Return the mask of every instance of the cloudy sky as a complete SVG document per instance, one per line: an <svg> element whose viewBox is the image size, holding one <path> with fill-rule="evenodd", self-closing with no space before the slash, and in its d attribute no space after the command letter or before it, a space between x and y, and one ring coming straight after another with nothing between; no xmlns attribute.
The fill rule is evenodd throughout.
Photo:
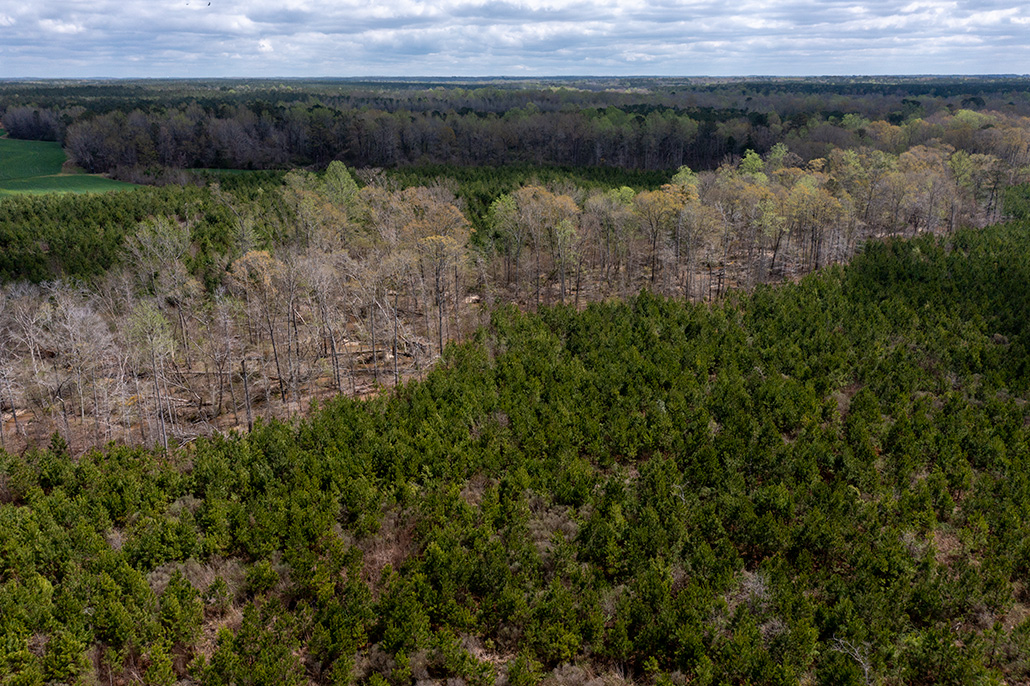
<svg viewBox="0 0 1030 686"><path fill-rule="evenodd" d="M744 0L726 3L685 0L248 0L0 0L0 77L160 77L257 76L712 75L929 74L1030 73L1030 9L1026 3L1007 0L892 2L888 0Z"/></svg>

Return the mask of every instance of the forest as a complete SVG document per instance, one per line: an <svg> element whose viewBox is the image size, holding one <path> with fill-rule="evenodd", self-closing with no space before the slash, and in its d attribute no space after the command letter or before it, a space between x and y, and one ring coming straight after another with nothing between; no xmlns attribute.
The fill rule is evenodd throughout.
<svg viewBox="0 0 1030 686"><path fill-rule="evenodd" d="M1003 684L1030 680L1030 519L1027 284L1030 273L1030 81L1024 78L799 79L299 80L0 82L0 121L11 138L57 141L78 168L143 185L132 190L84 195L11 195L0 198L0 684L648 684Z"/></svg>
<svg viewBox="0 0 1030 686"><path fill-rule="evenodd" d="M646 292L624 301L544 307L534 314L503 305L467 341L448 344L440 362L424 377L362 401L338 395L293 422L255 420L253 431L202 438L174 452L116 445L74 457L58 432L47 447L0 455L0 662L6 683L327 683L612 684L931 684L1014 683L1030 678L1030 507L1027 334L1030 226L1015 222L979 230L870 244L850 265L827 268L798 281L695 305Z"/></svg>
<svg viewBox="0 0 1030 686"><path fill-rule="evenodd" d="M742 155L749 149L764 155L779 141L804 158L825 157L828 148L867 145L893 153L941 136L939 128L961 109L992 113L1008 124L1030 115L1027 78L938 78L894 79L580 79L459 81L262 80L65 82L0 81L0 116L11 137L61 141L75 162L89 172L113 172L122 180L137 181L155 168L208 168L265 169L314 165L322 168L333 159L357 168L436 164L471 166L522 164L614 167L628 169L674 170L684 164L695 170L713 170L729 155ZM964 141L946 137L946 143L965 149ZM975 149L968 152L998 154L992 149ZM984 122L966 122L980 130Z"/></svg>
<svg viewBox="0 0 1030 686"><path fill-rule="evenodd" d="M0 202L0 399L13 421L0 425L0 446L40 445L57 430L76 453L114 441L166 445L253 423L255 415L284 418L304 410L310 399L344 391L357 396L426 372L449 340L460 341L488 319L492 307L508 302L529 310L558 302L577 306L631 296L642 289L695 302L717 300L734 290L795 278L826 265L846 262L868 241L991 225L1024 200L1030 175L1030 118L994 111L944 108L928 120L916 115L898 125L853 114L815 128L802 140L789 134L766 150L726 156L715 169L513 165L480 167L451 164L355 168L335 159L324 168L253 171L156 167L141 176L152 184L125 194L10 196Z"/></svg>

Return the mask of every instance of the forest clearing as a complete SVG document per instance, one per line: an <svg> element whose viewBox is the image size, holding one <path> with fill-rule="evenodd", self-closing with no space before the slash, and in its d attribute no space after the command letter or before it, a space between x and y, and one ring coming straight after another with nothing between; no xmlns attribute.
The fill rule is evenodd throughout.
<svg viewBox="0 0 1030 686"><path fill-rule="evenodd" d="M66 155L60 144L47 142L15 140L0 134L0 196L25 193L50 193L54 192L91 193L127 189L132 185L99 176L82 173L65 173L63 169L66 162Z"/></svg>

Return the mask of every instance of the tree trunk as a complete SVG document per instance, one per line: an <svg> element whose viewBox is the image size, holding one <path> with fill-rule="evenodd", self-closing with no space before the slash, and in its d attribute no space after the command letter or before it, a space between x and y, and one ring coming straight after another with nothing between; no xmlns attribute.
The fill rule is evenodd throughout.
<svg viewBox="0 0 1030 686"><path fill-rule="evenodd" d="M159 378L157 366L156 354L152 345L151 350L152 369L154 384L155 399L158 423L162 446L166 452L168 447L167 435L164 416L162 410Z"/></svg>
<svg viewBox="0 0 1030 686"><path fill-rule="evenodd" d="M136 404L137 410L137 416L139 423L141 441L144 445L147 443L146 434L144 427L145 421L143 412L142 393L139 384L139 375L133 371L132 377L136 393L136 397L138 400Z"/></svg>
<svg viewBox="0 0 1030 686"><path fill-rule="evenodd" d="M265 315L266 323L270 338L271 343L273 350L273 354L282 402L286 405L286 396L283 375L280 364L277 344L274 333L273 325L266 304Z"/></svg>
<svg viewBox="0 0 1030 686"><path fill-rule="evenodd" d="M101 440L100 439L100 421L99 400L97 390L95 370L92 376L94 427L95 443L95 447L99 449Z"/></svg>
<svg viewBox="0 0 1030 686"><path fill-rule="evenodd" d="M438 289L436 299L438 319L438 354L442 356L443 352L443 296ZM439 277L437 280L439 290Z"/></svg>
<svg viewBox="0 0 1030 686"><path fill-rule="evenodd" d="M455 287L453 296L454 310L454 328L453 332L455 340L460 343L461 339L461 332L459 306L459 276L457 263L454 267L454 279Z"/></svg>
<svg viewBox="0 0 1030 686"><path fill-rule="evenodd" d="M582 258L577 262L576 279L575 307L578 311L580 296L581 286Z"/></svg>
<svg viewBox="0 0 1030 686"><path fill-rule="evenodd" d="M16 433L24 436L24 431L21 429L17 413L17 409L15 404L15 400L11 383L9 376L5 376L9 400L11 405L13 418L14 418L15 428Z"/></svg>
<svg viewBox="0 0 1030 686"><path fill-rule="evenodd" d="M398 350L398 302L399 292L395 289L394 306L394 320L393 343L392 349L395 387L399 386Z"/></svg>
<svg viewBox="0 0 1030 686"><path fill-rule="evenodd" d="M241 360L242 378L243 381L248 432L253 431L253 419L251 401L249 390L249 381L246 366L246 360L245 358Z"/></svg>
<svg viewBox="0 0 1030 686"><path fill-rule="evenodd" d="M335 332L330 329L329 332L329 340L332 362L334 388L337 393L342 392L342 380L339 365L337 348L335 338Z"/></svg>
<svg viewBox="0 0 1030 686"><path fill-rule="evenodd" d="M356 371L354 361L354 356L352 353L348 353L349 365L350 376L351 384L351 390L352 396L356 397Z"/></svg>
<svg viewBox="0 0 1030 686"><path fill-rule="evenodd" d="M374 381L377 386L379 382L376 345L375 318L375 304L374 300L370 309L370 318L371 340Z"/></svg>
<svg viewBox="0 0 1030 686"><path fill-rule="evenodd" d="M182 345L185 357L186 368L192 370L192 365L187 336L187 331L186 318L184 317L181 304L176 306L181 333Z"/></svg>
<svg viewBox="0 0 1030 686"><path fill-rule="evenodd" d="M232 404L234 425L239 427L238 403L236 398L232 372L230 367L228 374L228 382Z"/></svg>

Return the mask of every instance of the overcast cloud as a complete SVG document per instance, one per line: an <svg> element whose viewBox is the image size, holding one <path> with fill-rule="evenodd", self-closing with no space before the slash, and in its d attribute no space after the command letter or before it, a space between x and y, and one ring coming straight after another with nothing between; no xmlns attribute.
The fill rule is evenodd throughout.
<svg viewBox="0 0 1030 686"><path fill-rule="evenodd" d="M257 76L712 75L939 74L1027 73L1030 69L1030 8L1011 0L890 2L884 1L746 0L731 4L685 0L434 0L425 3L408 0L91 0L0 0L0 77L163 77Z"/></svg>

